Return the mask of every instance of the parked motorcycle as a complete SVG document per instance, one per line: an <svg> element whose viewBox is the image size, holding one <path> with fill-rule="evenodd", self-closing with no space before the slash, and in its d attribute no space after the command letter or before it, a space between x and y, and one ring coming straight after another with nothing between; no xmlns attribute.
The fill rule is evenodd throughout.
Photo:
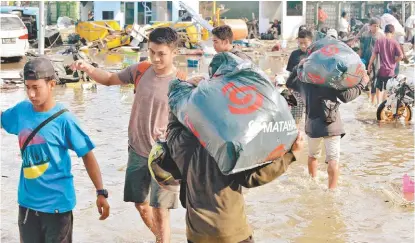
<svg viewBox="0 0 415 243"><path fill-rule="evenodd" d="M377 120L386 121L392 121L399 120L410 121L412 118L412 109L414 105L414 81L407 81L407 78L403 75L399 75L396 77L392 78L388 81L386 89L388 93L389 97L385 101L380 104L377 110Z"/></svg>

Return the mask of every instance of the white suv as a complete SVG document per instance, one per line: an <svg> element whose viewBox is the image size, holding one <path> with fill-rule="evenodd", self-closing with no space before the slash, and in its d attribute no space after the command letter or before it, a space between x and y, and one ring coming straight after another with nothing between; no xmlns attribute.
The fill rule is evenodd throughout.
<svg viewBox="0 0 415 243"><path fill-rule="evenodd" d="M0 55L1 59L11 58L14 61L19 61L25 54L29 48L28 35L28 31L26 27L22 21L17 15L11 14L5 14L1 13L0 16L1 23L0 24L0 36L1 40L0 45Z"/></svg>

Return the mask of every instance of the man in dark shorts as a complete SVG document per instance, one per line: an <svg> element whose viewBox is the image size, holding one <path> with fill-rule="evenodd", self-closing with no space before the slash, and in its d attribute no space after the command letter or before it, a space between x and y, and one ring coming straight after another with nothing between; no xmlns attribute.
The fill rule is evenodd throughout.
<svg viewBox="0 0 415 243"><path fill-rule="evenodd" d="M95 145L81 127L76 117L61 104L55 101L53 90L56 85L56 74L52 62L48 59L40 57L26 63L23 70L25 89L29 99L21 102L0 113L0 127L8 133L18 136L21 159L20 178L17 192L19 209L18 224L20 235L20 242L29 243L71 243L73 239L73 216L72 211L76 204L76 197L73 176L71 171L72 163L69 150L74 151L78 157L82 157L86 170L96 189L96 204L100 215L100 220L104 220L109 216L110 208L107 201L108 193L103 187L100 169L93 152Z"/></svg>
<svg viewBox="0 0 415 243"><path fill-rule="evenodd" d="M376 85L376 93L377 101L378 105L386 99L386 93L383 92L386 87L387 81L391 78L395 76L395 72L396 64L400 62L403 58L403 54L399 44L394 38L395 30L393 25L390 24L385 26L385 37L378 39L375 44L372 55L369 62L368 69L369 74L372 70L372 66L378 54L380 58L380 68L378 74L378 79Z"/></svg>
<svg viewBox="0 0 415 243"><path fill-rule="evenodd" d="M71 68L85 71L94 81L107 86L112 85L135 84L135 95L130 118L128 133L129 140L128 159L124 191L124 201L134 203L144 222L156 237L156 242L166 243L170 242L169 209L174 209L178 207L178 193L161 188L156 181L151 178L148 168L148 157L154 142L165 137L168 121L168 97L167 97L169 82L179 76L179 72L174 65L173 60L177 53L178 35L176 31L170 28L157 28L149 34L149 55L151 63L145 68L141 68L144 62L134 64L117 73L109 73L94 67L83 61L76 61Z"/></svg>
<svg viewBox="0 0 415 243"><path fill-rule="evenodd" d="M380 24L380 20L376 18L373 18L369 20L368 31L363 32L360 38L360 56L366 65L368 65L373 52L373 49L377 40L385 36L379 28ZM377 77L376 73L378 72L379 67L377 57L372 65L376 65L371 68L372 73L368 74L371 76L370 95L371 100L372 104L375 104L375 100L376 88L375 86Z"/></svg>

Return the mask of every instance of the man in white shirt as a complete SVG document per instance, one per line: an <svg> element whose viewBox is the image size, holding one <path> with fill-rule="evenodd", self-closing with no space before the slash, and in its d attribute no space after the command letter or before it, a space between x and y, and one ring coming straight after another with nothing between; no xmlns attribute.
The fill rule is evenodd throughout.
<svg viewBox="0 0 415 243"><path fill-rule="evenodd" d="M350 25L347 19L347 17L348 17L346 12L342 12L341 17L338 24L338 30L339 36L341 39L348 35L348 34L350 31Z"/></svg>
<svg viewBox="0 0 415 243"><path fill-rule="evenodd" d="M406 20L405 25L406 33L406 37L407 41L411 41L411 40L415 34L415 15L412 15Z"/></svg>

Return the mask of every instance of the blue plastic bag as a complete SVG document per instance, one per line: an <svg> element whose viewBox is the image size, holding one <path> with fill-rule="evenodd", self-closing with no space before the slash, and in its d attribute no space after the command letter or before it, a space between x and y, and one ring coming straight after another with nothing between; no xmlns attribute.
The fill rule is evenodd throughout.
<svg viewBox="0 0 415 243"><path fill-rule="evenodd" d="M298 67L297 71L298 77L300 81L333 88L337 90L344 90L355 86L360 83L366 73L365 66L358 54L346 44L336 39L329 37L320 40L311 45L307 50L307 58L303 65Z"/></svg>

